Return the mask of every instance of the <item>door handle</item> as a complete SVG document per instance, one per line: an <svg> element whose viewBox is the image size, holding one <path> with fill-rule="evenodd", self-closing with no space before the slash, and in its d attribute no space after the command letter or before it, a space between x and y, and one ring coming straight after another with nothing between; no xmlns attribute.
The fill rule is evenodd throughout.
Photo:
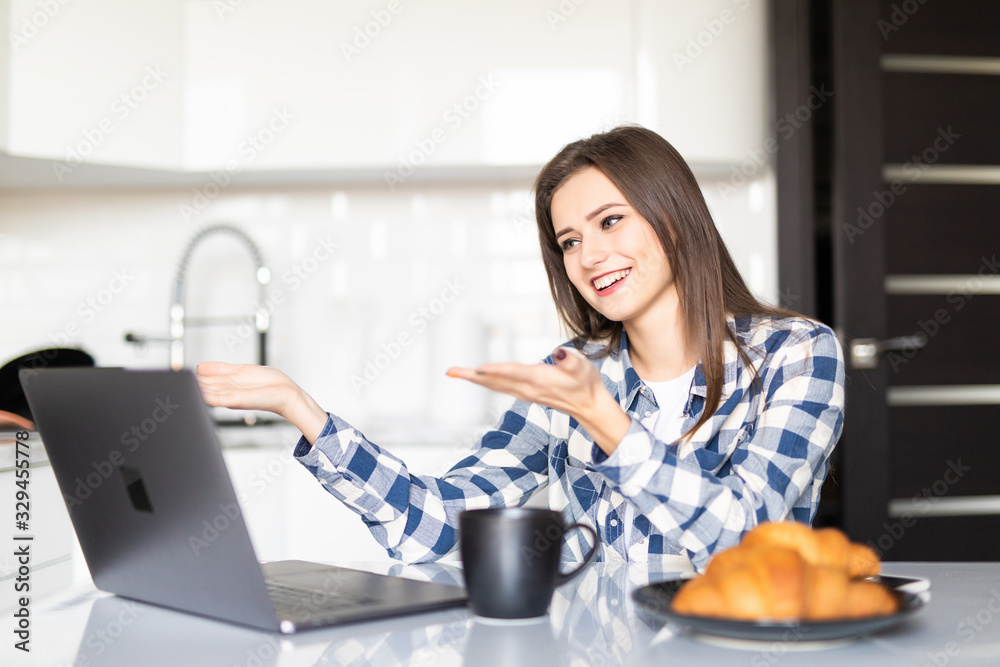
<svg viewBox="0 0 1000 667"><path fill-rule="evenodd" d="M887 351L917 349L924 347L928 340L926 335L916 335L896 337L882 340L871 338L860 338L852 340L850 347L851 367L859 369L872 369L877 367L879 355Z"/></svg>

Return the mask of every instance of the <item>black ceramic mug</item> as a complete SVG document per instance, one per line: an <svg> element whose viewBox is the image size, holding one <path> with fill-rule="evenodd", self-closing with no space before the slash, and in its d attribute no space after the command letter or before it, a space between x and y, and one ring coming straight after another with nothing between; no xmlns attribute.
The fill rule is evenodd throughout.
<svg viewBox="0 0 1000 667"><path fill-rule="evenodd" d="M463 511L459 516L459 539L469 604L475 614L485 617L507 619L537 618L546 614L556 587L570 580L582 571L596 555L599 539L593 528L581 523L565 525L560 512L543 509L519 508L498 508L492 509ZM564 575L559 572L560 556L564 533L574 528L580 528L590 533L594 544L580 566Z"/></svg>

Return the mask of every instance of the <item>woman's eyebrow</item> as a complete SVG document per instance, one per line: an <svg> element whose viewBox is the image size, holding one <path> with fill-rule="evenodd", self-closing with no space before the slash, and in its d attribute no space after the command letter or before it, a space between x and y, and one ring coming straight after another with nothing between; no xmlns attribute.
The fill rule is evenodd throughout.
<svg viewBox="0 0 1000 667"><path fill-rule="evenodd" d="M586 216L586 220L591 220L602 212L610 208L618 206L624 206L624 204L616 203L608 203L599 207Z"/></svg>
<svg viewBox="0 0 1000 667"><path fill-rule="evenodd" d="M604 204L585 216L587 221L589 221L607 209L620 206L625 206L625 204L611 202ZM555 233L555 238L558 239L563 234L574 231L572 227L567 227Z"/></svg>

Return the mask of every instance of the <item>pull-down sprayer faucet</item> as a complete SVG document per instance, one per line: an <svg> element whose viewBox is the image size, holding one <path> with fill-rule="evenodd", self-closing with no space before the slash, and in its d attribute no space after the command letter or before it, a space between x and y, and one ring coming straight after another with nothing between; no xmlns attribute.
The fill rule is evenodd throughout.
<svg viewBox="0 0 1000 667"><path fill-rule="evenodd" d="M270 270L265 266L260 250L250 237L240 229L230 224L216 224L201 229L190 241L184 251L178 266L174 287L174 294L170 312L170 364L172 369L178 370L184 366L184 335L187 327L226 323L229 318L191 318L186 315L184 301L185 275L194 249L207 237L220 233L235 236L249 251L256 266L256 280L259 286L259 304L265 303L267 286L270 282L271 276ZM254 323L258 336L258 358L260 365L266 365L267 360L266 347L266 339L270 324L270 315L264 308L259 306L254 313Z"/></svg>
<svg viewBox="0 0 1000 667"><path fill-rule="evenodd" d="M151 343L168 343L170 348L170 367L174 370L182 369L184 362L184 335L187 327L239 323L243 323L246 317L213 317L191 318L186 316L184 302L185 275L194 249L208 236L223 233L234 236L244 244L249 251L256 266L256 280L259 285L259 304L253 315L255 329L258 335L258 360L261 365L267 365L266 340L270 324L270 315L263 307L266 297L266 290L271 278L270 270L264 264L259 248L245 232L230 224L216 224L204 228L197 233L186 246L178 266L170 312L170 332L168 338L147 336L129 332L125 334L125 341L136 345L141 348Z"/></svg>

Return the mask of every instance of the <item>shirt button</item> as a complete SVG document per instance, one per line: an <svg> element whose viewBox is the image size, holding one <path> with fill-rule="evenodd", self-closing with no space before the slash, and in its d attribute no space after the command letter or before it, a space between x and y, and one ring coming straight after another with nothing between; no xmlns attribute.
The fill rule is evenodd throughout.
<svg viewBox="0 0 1000 667"><path fill-rule="evenodd" d="M647 541L646 538L643 538L638 541L638 544L643 545L645 545Z"/></svg>
<svg viewBox="0 0 1000 667"><path fill-rule="evenodd" d="M611 519L609 523L610 523L610 526L615 527L618 525L618 521L615 519Z"/></svg>
<svg viewBox="0 0 1000 667"><path fill-rule="evenodd" d="M644 416L647 417L647 418L651 416L651 411L647 410L646 412L645 410Z"/></svg>

